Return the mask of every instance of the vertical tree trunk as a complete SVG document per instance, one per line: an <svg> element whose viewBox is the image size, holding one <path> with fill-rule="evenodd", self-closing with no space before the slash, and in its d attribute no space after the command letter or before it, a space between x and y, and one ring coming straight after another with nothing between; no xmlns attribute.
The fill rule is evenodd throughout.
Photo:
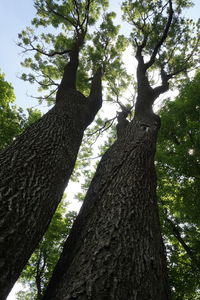
<svg viewBox="0 0 200 300"><path fill-rule="evenodd" d="M73 71L75 74L78 64L78 52L75 53L77 64L75 64L71 57L70 63L66 66L62 82L57 94L56 105L46 114L41 119L31 126L6 149L0 153L0 300L5 299L20 273L45 232L55 210L62 197L64 191L74 167L75 162L85 128L91 123L100 107L102 102L101 91L101 70L98 70L93 80L90 96L87 98L75 89L75 75L73 80L68 80Z"/></svg>
<svg viewBox="0 0 200 300"><path fill-rule="evenodd" d="M80 212L72 228L71 234L66 242L64 249L45 294L42 300L65 300L70 299L83 300L87 299L102 300L170 300L170 295L164 250L161 236L156 196L156 178L154 164L154 157L156 145L157 132L159 127L159 117L150 112L139 118L137 114L134 119L126 128L124 133L104 155L98 167L94 178L89 189Z"/></svg>

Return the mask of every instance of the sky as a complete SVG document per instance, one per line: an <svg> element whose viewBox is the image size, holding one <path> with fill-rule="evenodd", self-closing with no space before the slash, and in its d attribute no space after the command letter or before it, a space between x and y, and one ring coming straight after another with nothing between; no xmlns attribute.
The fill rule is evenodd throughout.
<svg viewBox="0 0 200 300"><path fill-rule="evenodd" d="M20 63L24 58L20 55L21 49L16 45L18 33L20 33L26 26L30 26L31 20L35 15L35 10L33 6L34 0L0 0L0 26L1 30L0 39L0 70L5 73L5 78L8 82L12 83L16 97L16 104L24 108L33 107L37 106L37 101L27 95L31 95L38 96L37 87L25 82L18 78L24 70L20 65ZM188 11L187 16L191 18L196 19L200 16L200 0L194 0L195 6ZM111 0L111 10L118 11L119 9L119 1ZM6 300L15 300L14 292ZM42 108L37 107L44 111L47 109L45 103ZM73 185L71 188L76 189L77 187ZM77 207L81 205L77 205Z"/></svg>
<svg viewBox="0 0 200 300"><path fill-rule="evenodd" d="M33 6L33 0L0 0L0 26L1 30L0 39L0 67L1 71L5 73L5 77L8 82L12 83L15 93L18 106L27 107L33 106L32 105L33 98L26 97L28 93L31 94L30 90L33 88L28 84L27 84L18 78L19 74L23 71L20 65L20 62L22 59L20 55L21 49L16 45L18 33L28 25L30 25L30 22L36 12Z"/></svg>

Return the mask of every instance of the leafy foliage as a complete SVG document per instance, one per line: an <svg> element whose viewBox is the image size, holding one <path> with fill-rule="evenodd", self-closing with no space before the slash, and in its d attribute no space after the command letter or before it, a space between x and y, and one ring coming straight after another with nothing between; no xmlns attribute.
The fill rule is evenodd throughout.
<svg viewBox="0 0 200 300"><path fill-rule="evenodd" d="M200 287L199 277L200 273L200 224L199 220L200 206L199 200L200 188L200 168L199 164L200 158L200 140L199 136L200 128L200 108L199 104L200 92L200 73L198 72L193 80L189 80L183 85L179 95L175 101L167 100L161 111L162 125L158 141L157 154L156 160L158 173L158 193L161 203L161 211L168 252L171 279L174 289L174 299L200 299L199 289Z"/></svg>
<svg viewBox="0 0 200 300"><path fill-rule="evenodd" d="M5 80L3 72L0 75L0 149L3 149L5 147L18 135L28 126L32 123L36 121L42 115L38 110L28 109L28 116L25 115L22 108L18 108L14 105L15 99L14 91L12 85Z"/></svg>

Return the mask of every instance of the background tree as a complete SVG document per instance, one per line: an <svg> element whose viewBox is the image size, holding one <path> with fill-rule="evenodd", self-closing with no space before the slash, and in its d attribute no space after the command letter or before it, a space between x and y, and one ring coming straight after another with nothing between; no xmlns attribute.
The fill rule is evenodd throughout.
<svg viewBox="0 0 200 300"><path fill-rule="evenodd" d="M124 132L104 155L98 167L87 194L80 212L73 226L51 280L43 299L127 299L171 299L168 281L157 210L156 193L156 179L154 167L154 157L157 133L160 125L159 118L153 112L152 105L159 95L169 90L169 82L175 75L184 73L196 63L197 39L193 34L195 25L181 17L182 8L190 5L189 1L182 3L176 2L172 7L172 1L125 1L123 7L126 19L133 24L132 39L138 63L137 70L137 96L134 119L124 128ZM150 74L152 70L160 70L160 85L155 86L150 80Z"/></svg>
<svg viewBox="0 0 200 300"><path fill-rule="evenodd" d="M199 227L199 179L200 172L199 167L199 148L200 144L199 133L200 108L199 110L200 84L200 73L198 72L193 80L188 80L183 83L178 97L173 102L168 100L165 104L161 111L162 125L159 136L156 159L156 163L158 174L158 191L162 220L168 253L171 280L173 288L174 299L199 299L199 275L200 270Z"/></svg>

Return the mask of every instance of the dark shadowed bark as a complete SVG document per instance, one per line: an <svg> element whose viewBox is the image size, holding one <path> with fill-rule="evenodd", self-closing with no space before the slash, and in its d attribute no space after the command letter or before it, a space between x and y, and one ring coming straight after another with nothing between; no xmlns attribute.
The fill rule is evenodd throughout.
<svg viewBox="0 0 200 300"><path fill-rule="evenodd" d="M85 128L91 123L102 104L101 83L101 72L100 68L94 76L91 88L91 92L88 98L76 90L76 75L78 64L78 54L83 41L79 38L75 43L74 47L70 52L70 59L65 68L63 77L57 93L55 106L38 121L31 126L6 149L0 153L0 300L5 299L20 273L45 232L55 210L62 197L70 176L73 170L78 151L80 146Z"/></svg>

